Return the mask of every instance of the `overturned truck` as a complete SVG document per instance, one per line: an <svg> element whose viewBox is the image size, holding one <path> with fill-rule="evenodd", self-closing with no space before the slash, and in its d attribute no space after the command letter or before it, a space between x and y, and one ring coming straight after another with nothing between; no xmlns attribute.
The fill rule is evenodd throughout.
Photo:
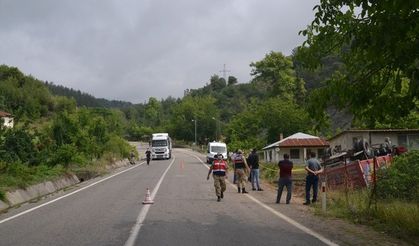
<svg viewBox="0 0 419 246"><path fill-rule="evenodd" d="M354 142L353 148L347 151L342 151L338 148L328 150L323 162L324 170L322 178L326 183L328 187L333 188L345 187L356 188L368 187L371 183L375 181L376 176L375 174L379 169L388 167L391 163L394 155L398 155L404 153L406 150L402 147L392 146L389 138L386 138L383 144L371 147L365 139L362 139Z"/></svg>

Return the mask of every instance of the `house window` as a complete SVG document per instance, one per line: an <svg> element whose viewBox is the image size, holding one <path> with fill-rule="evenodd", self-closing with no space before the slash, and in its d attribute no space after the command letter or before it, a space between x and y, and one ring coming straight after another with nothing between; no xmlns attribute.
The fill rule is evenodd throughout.
<svg viewBox="0 0 419 246"><path fill-rule="evenodd" d="M290 149L290 159L300 159L300 149Z"/></svg>
<svg viewBox="0 0 419 246"><path fill-rule="evenodd" d="M311 149L306 149L306 157L309 158L311 153L314 151Z"/></svg>
<svg viewBox="0 0 419 246"><path fill-rule="evenodd" d="M419 147L419 135L413 134L409 135L398 135L398 144L399 146L403 146L410 150L411 149L415 149Z"/></svg>
<svg viewBox="0 0 419 246"><path fill-rule="evenodd" d="M317 152L317 157L319 158L323 158L325 153L325 150L323 149L318 149Z"/></svg>
<svg viewBox="0 0 419 246"><path fill-rule="evenodd" d="M408 136L409 142L409 148L414 149L419 149L419 135L410 135Z"/></svg>

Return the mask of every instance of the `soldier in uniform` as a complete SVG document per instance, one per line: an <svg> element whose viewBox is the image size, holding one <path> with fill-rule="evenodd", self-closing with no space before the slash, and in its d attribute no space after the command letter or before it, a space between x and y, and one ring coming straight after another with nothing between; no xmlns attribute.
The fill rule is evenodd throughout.
<svg viewBox="0 0 419 246"><path fill-rule="evenodd" d="M219 203L223 197L224 199L224 193L226 189L226 183L225 179L226 179L228 171L228 166L227 162L223 160L223 155L219 153L217 155L217 159L214 159L214 160L210 168L207 177L207 181L209 178L212 171L213 175L215 191L217 196L217 200Z"/></svg>
<svg viewBox="0 0 419 246"><path fill-rule="evenodd" d="M250 172L250 169L246 161L246 159L243 155L243 152L239 149L236 155L235 155L233 160L235 172L237 177L237 183L238 193L248 193L245 188L245 185L247 180L247 176Z"/></svg>

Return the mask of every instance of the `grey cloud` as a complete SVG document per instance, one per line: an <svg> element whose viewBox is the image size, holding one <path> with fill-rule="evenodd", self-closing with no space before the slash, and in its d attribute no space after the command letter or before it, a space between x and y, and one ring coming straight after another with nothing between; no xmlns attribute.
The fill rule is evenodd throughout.
<svg viewBox="0 0 419 246"><path fill-rule="evenodd" d="M63 1L49 0L28 1L18 0L0 0L0 63L18 67L24 72L44 80L50 81L87 92L95 96L134 102L144 102L150 97L165 98L170 95L177 97L182 96L184 89L202 87L212 74L220 74L224 62L231 71L229 75L237 76L240 82L248 82L251 78L249 63L263 58L265 54L272 50L290 54L292 49L304 40L296 34L313 19L312 7L318 2L313 0L288 1L268 0L234 0L230 1L220 0L213 1L181 0L174 1L152 0L84 0Z"/></svg>

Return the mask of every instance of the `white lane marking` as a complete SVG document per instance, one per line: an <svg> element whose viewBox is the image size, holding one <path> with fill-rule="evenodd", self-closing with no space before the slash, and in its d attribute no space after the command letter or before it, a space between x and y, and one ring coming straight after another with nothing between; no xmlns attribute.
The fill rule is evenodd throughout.
<svg viewBox="0 0 419 246"><path fill-rule="evenodd" d="M29 209L17 214L5 219L1 220L0 219L0 224L4 223L26 214L43 207L60 200L67 197L75 194L86 189L105 181L133 169L144 164L146 162L143 162L139 164L129 168L105 178L95 182L89 185L79 189L67 194L52 200L45 203Z"/></svg>
<svg viewBox="0 0 419 246"><path fill-rule="evenodd" d="M136 223L131 230L130 236L124 245L127 246L132 246L134 245L137 238L140 230L147 215L150 207L150 204L145 204L147 205L143 205L143 207L140 212L137 218ZM175 161L175 157L174 155L173 160L162 175L152 192L150 196L151 200L154 200L154 198L160 186L168 171Z"/></svg>
<svg viewBox="0 0 419 246"><path fill-rule="evenodd" d="M301 230L306 233L318 239L327 245L332 246L337 246L339 245L335 243L318 233L310 229L294 220L279 212L266 205L249 194L246 194L246 196L262 207L269 211L278 217L282 219ZM197 156L193 154L190 154L200 161L205 167L209 169L208 165L207 165ZM236 188L236 186L227 180L227 181L232 187Z"/></svg>

